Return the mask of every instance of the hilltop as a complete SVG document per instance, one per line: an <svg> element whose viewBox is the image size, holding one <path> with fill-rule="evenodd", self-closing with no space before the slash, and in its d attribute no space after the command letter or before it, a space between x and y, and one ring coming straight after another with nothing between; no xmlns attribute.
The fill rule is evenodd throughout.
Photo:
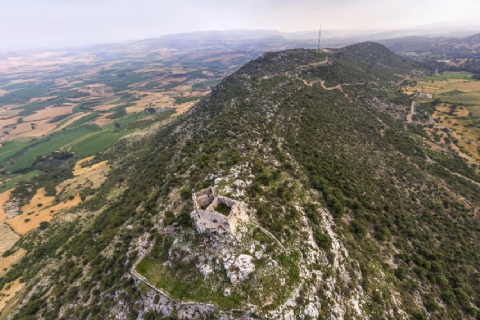
<svg viewBox="0 0 480 320"><path fill-rule="evenodd" d="M154 319L162 317L190 319L313 319L317 318L338 319L447 319L458 318L475 319L480 306L479 273L480 254L476 247L480 240L478 171L452 152L431 148L422 127L407 122L412 97L402 93L402 81L425 71L378 43L369 42L323 51L300 49L266 53L227 77L185 114L122 138L97 159L108 162L111 169L102 185L88 193L86 201L63 217L27 235L6 254L26 250L23 260L0 279L3 288L22 279L24 288L1 316L8 319Z"/></svg>

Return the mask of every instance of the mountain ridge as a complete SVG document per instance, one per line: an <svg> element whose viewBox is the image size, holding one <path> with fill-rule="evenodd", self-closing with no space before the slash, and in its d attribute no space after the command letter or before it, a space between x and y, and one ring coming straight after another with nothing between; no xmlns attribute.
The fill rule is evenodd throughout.
<svg viewBox="0 0 480 320"><path fill-rule="evenodd" d="M116 315L126 319L151 319L162 316L174 318L270 319L319 318L362 318L377 319L401 317L443 319L455 317L475 318L480 293L477 289L479 254L471 244L479 240L479 223L475 216L479 187L446 172L440 165L429 163L428 158L437 154L423 146L421 129L404 123L410 107L410 97L402 93L397 83L410 73L422 71L378 43L362 43L344 48L321 51L299 49L265 54L226 78L186 114L156 128L123 138L98 160L111 160L112 170L105 184L75 213L44 230L37 231L18 244L29 251L23 261L24 266L8 273L6 279L23 278L30 286L25 298L11 314L14 319L54 318L93 319ZM192 193L214 185L219 193L244 203L252 221L238 237L226 238L198 233L192 222ZM241 254L250 256L256 269L235 285L231 280ZM137 264L148 282L178 300L169 300L131 275L130 270ZM27 265L46 268L41 278L28 271ZM266 229L285 249L278 245L258 227ZM196 307L179 301L196 301Z"/></svg>

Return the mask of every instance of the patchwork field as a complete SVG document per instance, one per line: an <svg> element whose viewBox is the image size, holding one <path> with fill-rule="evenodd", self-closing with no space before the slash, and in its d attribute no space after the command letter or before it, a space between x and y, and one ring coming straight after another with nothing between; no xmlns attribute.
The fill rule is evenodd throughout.
<svg viewBox="0 0 480 320"><path fill-rule="evenodd" d="M416 99L421 104L419 108L427 108L436 124L433 128L426 129L426 131L436 144L436 149L449 148L458 152L458 154L472 163L480 164L480 81L473 79L471 74L466 72L446 72L440 75L428 77L418 80L416 86L404 88L406 92L411 94L416 93L428 93L432 94L432 99Z"/></svg>
<svg viewBox="0 0 480 320"><path fill-rule="evenodd" d="M38 228L43 229L47 228L52 220L60 216L68 210L78 206L83 202L80 196L80 192L86 188L95 189L100 187L106 179L110 169L107 161L95 162L95 156L91 156L75 162L71 167L74 178L64 180L54 188L54 195L49 195L44 187L38 188L27 202L21 206L16 205L18 209L17 213L13 213L5 214L5 209L12 207L11 200L18 204L18 193L15 193L13 189L0 193L0 277L16 264L26 253L24 249L15 247L15 244L22 236ZM6 301L14 296L14 291L8 291L5 296L1 297L5 307ZM14 248L15 252L9 252L8 255L3 256L1 255Z"/></svg>
<svg viewBox="0 0 480 320"><path fill-rule="evenodd" d="M439 99L443 102L446 102L454 104L478 104L480 101L480 81L473 80L470 75L469 77L465 76L465 73L450 73L450 75L445 78L441 76L429 77L432 80L422 80L418 81L415 87L406 88L410 92L421 92L430 93L433 95L433 99ZM453 78L456 74L460 74L461 78ZM420 99L424 102L429 101L429 99Z"/></svg>
<svg viewBox="0 0 480 320"><path fill-rule="evenodd" d="M204 96L224 77L246 62L259 55L263 50L256 51L254 47L244 50L234 51L208 46L202 49L196 48L179 50L166 47L142 49L125 47L124 51L78 52L58 51L26 53L21 56L6 57L0 64L0 182L3 186L0 192L8 190L42 173L32 167L39 156L45 156L57 151L73 151L77 160L105 151L121 137L171 116L177 116L187 111ZM172 111L157 113L147 113L146 108Z"/></svg>

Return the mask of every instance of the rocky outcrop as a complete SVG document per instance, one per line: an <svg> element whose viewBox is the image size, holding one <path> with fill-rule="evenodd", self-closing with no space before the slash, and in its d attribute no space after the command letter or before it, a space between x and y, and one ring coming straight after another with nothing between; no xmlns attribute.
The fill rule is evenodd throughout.
<svg viewBox="0 0 480 320"><path fill-rule="evenodd" d="M245 281L251 273L255 271L255 260L252 256L244 254L240 254L235 260L226 261L224 265L227 272L227 276L232 284L234 286L241 282Z"/></svg>

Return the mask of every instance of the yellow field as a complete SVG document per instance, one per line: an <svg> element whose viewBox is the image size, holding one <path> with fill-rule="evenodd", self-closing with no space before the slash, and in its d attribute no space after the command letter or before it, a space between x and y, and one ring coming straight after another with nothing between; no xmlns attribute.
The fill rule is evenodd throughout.
<svg viewBox="0 0 480 320"><path fill-rule="evenodd" d="M92 156L85 158L78 161L77 162L74 167L73 171L73 175L77 176L83 173L87 168L83 168L85 163L87 163L91 161L95 158L95 156Z"/></svg>
<svg viewBox="0 0 480 320"><path fill-rule="evenodd" d="M114 119L109 119L108 117L114 114L112 111L111 113L107 113L103 114L99 117L94 120L93 123L101 127L109 124L115 121Z"/></svg>
<svg viewBox="0 0 480 320"><path fill-rule="evenodd" d="M176 106L175 107L176 113L172 116L177 116L184 113L190 109L195 103L196 102L185 102L187 103L180 104Z"/></svg>
<svg viewBox="0 0 480 320"><path fill-rule="evenodd" d="M101 104L103 105L96 106L92 108L93 110L98 111L107 111L114 108L118 107L120 105L112 104Z"/></svg>
<svg viewBox="0 0 480 320"><path fill-rule="evenodd" d="M39 188L36 193L29 202L22 207L21 210L24 214L34 213L38 212L48 206L52 204L55 199L55 197L51 196L46 196L46 192L45 188Z"/></svg>
<svg viewBox="0 0 480 320"><path fill-rule="evenodd" d="M131 93L136 95L141 96L142 94L147 96L141 98L141 100L136 102L134 106L128 107L125 109L128 114L138 113L139 112L143 112L145 108L149 107L172 106L175 102L174 98L168 96L163 93L139 92L134 91Z"/></svg>
<svg viewBox="0 0 480 320"><path fill-rule="evenodd" d="M180 77L178 78L169 78L164 80L159 83L162 85L168 85L172 83L181 82L183 82L189 79L186 77Z"/></svg>
<svg viewBox="0 0 480 320"><path fill-rule="evenodd" d="M191 90L191 86L187 85L179 85L181 86L177 86L172 89L179 92L190 92Z"/></svg>
<svg viewBox="0 0 480 320"><path fill-rule="evenodd" d="M20 291L25 287L25 283L21 283L20 280L21 279L17 279L11 283L6 284L4 288L0 291L0 312L4 311L3 310L16 294Z"/></svg>
<svg viewBox="0 0 480 320"><path fill-rule="evenodd" d="M57 194L70 195L78 193L79 190L88 187L92 189L96 189L100 187L106 179L107 174L110 170L110 168L107 161L100 162L87 167L83 167L81 166L89 161L93 160L94 157L88 157L77 162L76 166L74 168L73 173L75 176L74 178L66 180L59 184L56 188Z"/></svg>
<svg viewBox="0 0 480 320"><path fill-rule="evenodd" d="M6 128L4 127L14 125L16 124L19 117L14 117L12 118L4 118L0 119L0 128Z"/></svg>
<svg viewBox="0 0 480 320"><path fill-rule="evenodd" d="M51 132L55 129L56 125L55 123L48 123L49 119L43 119L45 120L35 121L35 126L33 130L30 122L24 122L20 124L17 124L15 129L9 130L9 134L5 140L11 140L19 138L32 137L40 137L47 134Z"/></svg>
<svg viewBox="0 0 480 320"><path fill-rule="evenodd" d="M58 116L64 115L71 114L74 107L72 106L65 106L61 107L48 107L44 109L37 111L33 114L22 119L26 122L29 122L43 120L47 119L49 120Z"/></svg>
<svg viewBox="0 0 480 320"><path fill-rule="evenodd" d="M71 200L60 203L56 205L52 205L56 197L46 196L45 188L38 189L38 190L29 203L22 207L22 214L6 222L13 228L16 233L23 235L34 229L38 228L42 222L50 222L60 211L77 206L82 202L78 194Z"/></svg>
<svg viewBox="0 0 480 320"><path fill-rule="evenodd" d="M69 106L55 107L49 107L40 110L31 115L22 118L24 122L17 124L18 117L6 120L0 120L0 127L4 127L8 125L15 125L15 128L9 129L9 135L5 136L5 140L10 140L27 137L40 137L59 130L54 130L59 123L49 123L50 120L58 116L67 115L72 113L74 105L67 105ZM63 128L74 121L86 115L86 112L76 116L67 123L61 126Z"/></svg>

